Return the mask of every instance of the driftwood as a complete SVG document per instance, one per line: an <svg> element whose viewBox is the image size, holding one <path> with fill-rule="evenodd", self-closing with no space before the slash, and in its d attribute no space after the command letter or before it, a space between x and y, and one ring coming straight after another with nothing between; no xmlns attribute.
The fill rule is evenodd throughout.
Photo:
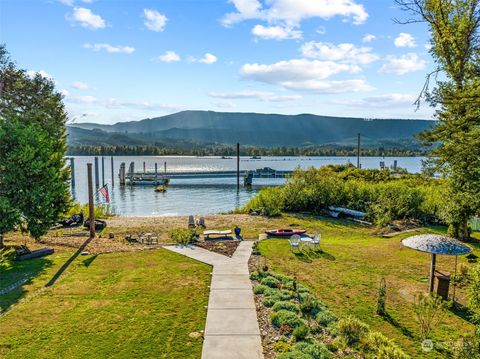
<svg viewBox="0 0 480 359"><path fill-rule="evenodd" d="M43 257L44 256L50 255L54 253L54 249L50 247L40 249L31 251L30 253L24 254L17 257L17 260L21 261L26 260Z"/></svg>

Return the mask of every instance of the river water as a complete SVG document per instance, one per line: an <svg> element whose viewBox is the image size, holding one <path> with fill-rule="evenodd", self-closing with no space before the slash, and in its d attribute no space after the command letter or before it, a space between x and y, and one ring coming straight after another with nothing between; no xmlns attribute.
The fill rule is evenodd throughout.
<svg viewBox="0 0 480 359"><path fill-rule="evenodd" d="M147 169L153 171L156 162L160 171L163 171L164 163L167 162L167 171L203 171L236 170L236 158L223 159L218 157L160 156L114 156L114 184L112 187L111 157L104 157L105 169L104 177L110 193L110 204L117 214L128 216L144 216L204 214L212 214L230 211L243 205L259 191L262 187L282 184L285 179L255 179L252 188L246 188L242 187L237 193L236 178L185 179L181 180L172 179L168 190L164 193L156 193L153 186L120 186L118 175L120 165L123 161L128 169L130 162L135 162L135 172L142 172L144 161ZM268 167L278 170L292 170L296 168L318 167L330 164L339 164L356 163L356 157L263 157L259 159L252 159L248 157L242 157L240 163L241 170L254 170L259 168ZM75 185L72 189L73 196L80 203L88 203L87 176L87 163L94 163L94 157L86 156L75 156ZM386 166L392 166L396 159L399 166L405 168L411 173L421 172L421 157L400 157L396 158L366 157L361 159L362 168L379 168L380 161L384 161ZM102 184L102 157L99 157L99 177ZM103 197L97 193L95 198L98 203L103 203ZM95 171L93 177L95 183Z"/></svg>

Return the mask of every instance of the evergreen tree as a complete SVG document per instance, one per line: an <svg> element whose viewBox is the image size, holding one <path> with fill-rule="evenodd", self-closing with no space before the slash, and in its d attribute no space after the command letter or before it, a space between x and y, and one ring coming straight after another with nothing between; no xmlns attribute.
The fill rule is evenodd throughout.
<svg viewBox="0 0 480 359"><path fill-rule="evenodd" d="M18 69L10 59L4 45L0 49L0 196L0 235L18 226L36 239L43 236L70 204L70 196L68 188L69 178L69 171L65 164L66 142L65 125L67 118L61 95L55 91L54 82L38 74L30 77L24 70Z"/></svg>

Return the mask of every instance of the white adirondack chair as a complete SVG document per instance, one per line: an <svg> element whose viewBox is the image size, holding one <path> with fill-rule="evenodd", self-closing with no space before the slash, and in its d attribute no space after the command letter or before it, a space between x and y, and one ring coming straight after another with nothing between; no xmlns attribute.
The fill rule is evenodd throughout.
<svg viewBox="0 0 480 359"><path fill-rule="evenodd" d="M290 245L292 253L295 249L295 247L298 251L302 250L300 248L301 237L298 235L292 235L289 240Z"/></svg>
<svg viewBox="0 0 480 359"><path fill-rule="evenodd" d="M312 243L314 251L315 249L316 251L317 247L320 247L321 235L320 233L317 233L314 237L311 243Z"/></svg>

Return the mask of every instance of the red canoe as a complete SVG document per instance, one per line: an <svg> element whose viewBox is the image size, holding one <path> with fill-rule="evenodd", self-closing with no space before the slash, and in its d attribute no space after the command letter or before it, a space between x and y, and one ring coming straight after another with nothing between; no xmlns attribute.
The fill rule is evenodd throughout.
<svg viewBox="0 0 480 359"><path fill-rule="evenodd" d="M302 230L298 229L299 230L289 229L279 229L275 230L269 230L265 233L271 236L282 236L280 237L287 236L291 236L296 234L299 235L306 233L306 230Z"/></svg>

